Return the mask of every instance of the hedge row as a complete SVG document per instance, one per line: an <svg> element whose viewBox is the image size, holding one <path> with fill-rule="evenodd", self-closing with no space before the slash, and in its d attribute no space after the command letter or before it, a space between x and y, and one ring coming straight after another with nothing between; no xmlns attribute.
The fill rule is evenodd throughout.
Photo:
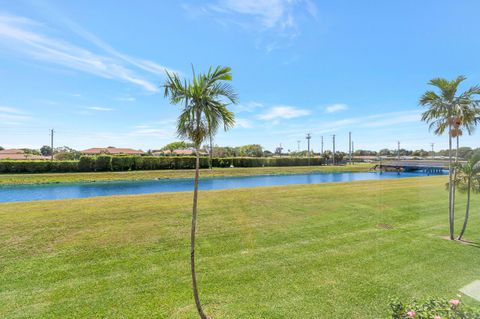
<svg viewBox="0 0 480 319"><path fill-rule="evenodd" d="M0 173L35 173L58 172L78 172L78 161L54 161L32 160L4 160L0 162Z"/></svg>
<svg viewBox="0 0 480 319"><path fill-rule="evenodd" d="M0 173L34 173L57 172L86 172L144 170L183 169L194 169L196 157L165 157L143 156L117 156L101 155L99 156L82 156L79 161L66 161L10 160L0 161ZM308 165L308 158L214 158L211 164L215 167L252 167L293 166L303 166ZM206 168L210 165L207 157L202 157L200 160L200 168ZM317 158L311 158L310 165L322 165L324 160Z"/></svg>

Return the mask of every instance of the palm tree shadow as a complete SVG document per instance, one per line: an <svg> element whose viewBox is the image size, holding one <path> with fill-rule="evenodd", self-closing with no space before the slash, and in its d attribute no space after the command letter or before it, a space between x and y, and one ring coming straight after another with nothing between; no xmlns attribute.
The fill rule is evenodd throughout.
<svg viewBox="0 0 480 319"><path fill-rule="evenodd" d="M480 243L467 240L463 239L459 240L455 240L458 242L462 244L478 248L480 248Z"/></svg>

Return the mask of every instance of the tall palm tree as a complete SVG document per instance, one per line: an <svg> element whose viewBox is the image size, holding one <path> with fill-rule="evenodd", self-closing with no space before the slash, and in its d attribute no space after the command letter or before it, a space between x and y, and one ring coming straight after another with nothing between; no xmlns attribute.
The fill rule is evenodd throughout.
<svg viewBox="0 0 480 319"><path fill-rule="evenodd" d="M463 92L457 95L458 87L467 77L459 76L457 78L450 81L443 78L435 78L428 83L438 89L440 93L430 90L426 91L421 97L419 101L420 105L429 107L426 111L422 113L422 121L430 122L430 129L433 129L436 135L442 135L448 128L449 140L449 181L448 185L449 195L449 223L450 239L454 240L454 194L452 152L452 122L455 117L460 118L463 126L469 134L473 131L474 126L479 122L478 116L480 112L479 109L479 100L474 98L480 93L480 86L474 86Z"/></svg>
<svg viewBox="0 0 480 319"><path fill-rule="evenodd" d="M226 131L235 124L234 115L227 107L230 103L236 103L237 99L236 93L228 82L232 80L231 68L218 66L213 71L211 67L208 72L209 73L196 75L192 65L193 79L187 84L186 80L182 81L177 73L171 74L166 70L167 79L164 85L164 96L170 99L171 104L182 104L183 108L177 122L177 133L179 137L191 140L194 144L196 151L196 158L194 188L191 227L191 237L190 258L191 266L192 286L195 302L199 316L203 319L207 318L204 312L200 301L197 284L195 264L195 242L198 199L199 172L200 166L200 156L199 156L201 144L208 138L210 134L217 131L221 126Z"/></svg>
<svg viewBox="0 0 480 319"><path fill-rule="evenodd" d="M457 239L461 240L465 232L468 223L470 206L471 191L480 192L480 153L476 153L466 164L456 163L456 171L459 171L455 182L461 192L467 192L467 200L465 216L463 226L459 235Z"/></svg>

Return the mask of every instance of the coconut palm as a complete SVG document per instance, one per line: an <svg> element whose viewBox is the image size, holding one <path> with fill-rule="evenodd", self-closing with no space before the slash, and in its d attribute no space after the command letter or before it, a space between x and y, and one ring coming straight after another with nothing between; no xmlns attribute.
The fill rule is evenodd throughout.
<svg viewBox="0 0 480 319"><path fill-rule="evenodd" d="M190 254L192 285L193 292L196 305L199 316L203 319L207 318L202 308L198 291L195 266L195 242L196 226L200 161L199 153L201 145L211 134L215 132L221 127L226 131L234 125L234 114L226 107L231 103L236 103L237 96L230 84L226 81L231 81L232 77L231 72L231 68L218 66L213 71L211 67L208 72L209 73L196 75L192 65L193 77L191 82L187 84L186 80L182 81L178 74L166 72L167 79L164 85L164 95L170 99L171 104L179 104L183 105L182 110L177 122L177 133L179 137L191 140L194 144L196 151L196 158L194 188L191 228L191 241Z"/></svg>
<svg viewBox="0 0 480 319"><path fill-rule="evenodd" d="M469 134L471 134L475 126L479 121L478 115L480 114L479 105L479 100L474 98L480 93L480 86L474 86L458 95L457 93L459 85L466 79L464 76L459 76L455 79L450 81L442 78L435 78L428 83L438 89L440 93L430 90L426 91L421 97L419 101L420 105L429 107L426 111L422 113L422 121L427 121L430 125L430 129L433 129L435 134L442 135L448 128L449 140L449 181L448 185L449 193L449 223L450 239L454 240L454 194L452 152L452 134L453 119L457 118L461 119L462 127L466 129Z"/></svg>
<svg viewBox="0 0 480 319"><path fill-rule="evenodd" d="M467 193L467 200L465 216L463 226L457 240L461 240L465 232L468 222L470 206L471 191L480 192L480 153L476 153L466 164L457 163L456 170L458 173L455 183L458 187L459 191Z"/></svg>

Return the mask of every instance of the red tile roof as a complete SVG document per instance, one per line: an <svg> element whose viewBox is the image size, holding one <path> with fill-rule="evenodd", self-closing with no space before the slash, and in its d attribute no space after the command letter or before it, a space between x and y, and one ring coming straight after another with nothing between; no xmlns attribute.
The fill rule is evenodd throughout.
<svg viewBox="0 0 480 319"><path fill-rule="evenodd" d="M120 154L139 155L143 154L145 153L141 150L136 150L129 148L122 148L109 147L105 148L92 148L81 151L81 153L89 155L106 154Z"/></svg>
<svg viewBox="0 0 480 319"><path fill-rule="evenodd" d="M26 154L23 150L19 149L6 149L4 150L0 150L0 160L10 159L13 160L45 160L50 159L50 157L38 155L28 154Z"/></svg>

